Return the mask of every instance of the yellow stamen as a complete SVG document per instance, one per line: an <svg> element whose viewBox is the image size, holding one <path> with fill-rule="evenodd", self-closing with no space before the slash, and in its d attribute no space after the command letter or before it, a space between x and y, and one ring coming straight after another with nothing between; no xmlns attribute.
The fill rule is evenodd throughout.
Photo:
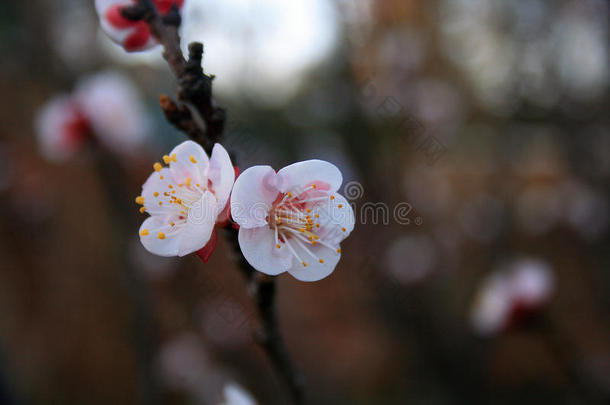
<svg viewBox="0 0 610 405"><path fill-rule="evenodd" d="M169 164L171 161L172 160L170 156L166 155L164 155L163 158L163 160L165 164Z"/></svg>
<svg viewBox="0 0 610 405"><path fill-rule="evenodd" d="M276 248L280 249L279 248L282 246L280 244L276 244Z"/></svg>
<svg viewBox="0 0 610 405"><path fill-rule="evenodd" d="M316 189L317 185L316 187L316 184L313 184L312 187L314 189Z"/></svg>
<svg viewBox="0 0 610 405"><path fill-rule="evenodd" d="M172 154L170 158L172 160L170 161L177 162L177 157L175 153L173 154Z"/></svg>
<svg viewBox="0 0 610 405"><path fill-rule="evenodd" d="M192 156L194 155L190 155L189 159L192 163L196 164L197 162L197 160Z"/></svg>
<svg viewBox="0 0 610 405"><path fill-rule="evenodd" d="M315 224L316 228L320 228L320 224Z"/></svg>
<svg viewBox="0 0 610 405"><path fill-rule="evenodd" d="M323 259L319 259L319 263L322 263L320 264L324 263L324 260Z"/></svg>
<svg viewBox="0 0 610 405"><path fill-rule="evenodd" d="M139 211L141 212L139 213L145 213L146 212L146 208L145 207L141 207Z"/></svg>
<svg viewBox="0 0 610 405"><path fill-rule="evenodd" d="M155 192L153 193L154 197L158 197L159 195L159 193L157 192Z"/></svg>
<svg viewBox="0 0 610 405"><path fill-rule="evenodd" d="M164 178L164 176L161 175L160 178L162 181Z"/></svg>
<svg viewBox="0 0 610 405"><path fill-rule="evenodd" d="M344 232L346 232L346 228L343 227L342 230Z"/></svg>
<svg viewBox="0 0 610 405"><path fill-rule="evenodd" d="M163 232L159 232L157 236L159 240L160 239L162 240L166 238L165 234Z"/></svg>
<svg viewBox="0 0 610 405"><path fill-rule="evenodd" d="M339 247L336 251L337 253L341 253L341 249Z"/></svg>
<svg viewBox="0 0 610 405"><path fill-rule="evenodd" d="M191 186L191 181L192 181L190 177L187 177L185 180L185 182L188 188L189 187Z"/></svg>
<svg viewBox="0 0 610 405"><path fill-rule="evenodd" d="M306 267L307 265L307 264L304 260L302 263L303 267Z"/></svg>
<svg viewBox="0 0 610 405"><path fill-rule="evenodd" d="M170 224L173 228L175 225L175 223L174 222L170 222Z"/></svg>
<svg viewBox="0 0 610 405"><path fill-rule="evenodd" d="M169 190L170 189L173 189L173 185L169 184L171 185L168 185Z"/></svg>
<svg viewBox="0 0 610 405"><path fill-rule="evenodd" d="M149 235L149 233L148 229L142 229L140 233L141 236L145 236Z"/></svg>
<svg viewBox="0 0 610 405"><path fill-rule="evenodd" d="M334 194L333 196L332 194L330 197L331 200L334 200L335 198Z"/></svg>
<svg viewBox="0 0 610 405"><path fill-rule="evenodd" d="M343 206L343 204L338 204L338 208L342 208Z"/></svg>
<svg viewBox="0 0 610 405"><path fill-rule="evenodd" d="M306 211L307 213L311 213L311 209L307 209Z"/></svg>
<svg viewBox="0 0 610 405"><path fill-rule="evenodd" d="M158 204L160 206L164 205L162 204L164 203L160 201Z"/></svg>
<svg viewBox="0 0 610 405"><path fill-rule="evenodd" d="M140 205L143 205L144 203L144 197L140 196L138 196L137 198L136 196L135 202Z"/></svg>
<svg viewBox="0 0 610 405"><path fill-rule="evenodd" d="M162 169L162 165L158 162L156 162L153 166L153 167L156 172L160 172Z"/></svg>

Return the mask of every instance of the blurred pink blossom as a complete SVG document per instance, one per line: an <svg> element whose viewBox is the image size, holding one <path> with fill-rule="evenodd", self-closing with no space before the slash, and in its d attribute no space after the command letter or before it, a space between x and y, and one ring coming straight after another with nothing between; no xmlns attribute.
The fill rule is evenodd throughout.
<svg viewBox="0 0 610 405"><path fill-rule="evenodd" d="M525 258L512 263L508 268L497 270L490 275L483 281L471 312L471 322L476 332L482 335L492 335L505 330L516 323L525 316L533 315L542 308L549 300L554 290L555 278L550 266L542 260L531 258Z"/></svg>
<svg viewBox="0 0 610 405"><path fill-rule="evenodd" d="M122 9L136 4L136 0L95 0L96 10L100 19L101 27L111 40L122 46L126 51L131 52L147 50L159 43L151 32L146 22L142 21L130 21L121 14ZM167 15L175 4L180 9L183 5L185 0L152 0L153 3L160 14Z"/></svg>

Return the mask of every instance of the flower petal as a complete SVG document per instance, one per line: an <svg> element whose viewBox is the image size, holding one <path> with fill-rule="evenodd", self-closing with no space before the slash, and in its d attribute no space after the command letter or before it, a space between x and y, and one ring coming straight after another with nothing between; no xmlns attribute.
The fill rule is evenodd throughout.
<svg viewBox="0 0 610 405"><path fill-rule="evenodd" d="M182 143L177 146L170 152L169 156L173 158L174 154L176 159L170 162L170 169L176 182L183 183L186 178L191 178L193 183L201 184L202 187L207 187L207 177L209 166L209 159L203 148L198 144L190 140Z"/></svg>
<svg viewBox="0 0 610 405"><path fill-rule="evenodd" d="M229 155L223 146L219 144L215 144L211 156L208 177L211 182L211 186L214 192L218 202L219 214L224 210L229 198L235 179L235 170L231 162Z"/></svg>
<svg viewBox="0 0 610 405"><path fill-rule="evenodd" d="M323 201L323 204L318 205L315 212L319 213L320 217L319 222L321 225L318 235L331 245L337 245L348 236L354 228L355 224L355 218L353 209L346 199L342 196L338 194L333 194L334 198Z"/></svg>
<svg viewBox="0 0 610 405"><path fill-rule="evenodd" d="M207 244L211 236L216 221L217 211L217 202L215 197L211 192L206 191L198 202L197 201L189 211L185 227L181 231L178 255L183 256L197 251Z"/></svg>
<svg viewBox="0 0 610 405"><path fill-rule="evenodd" d="M244 171L235 182L231 196L231 214L234 220L243 228L255 228L267 224L267 216L273 202L277 197L279 192L275 185L276 176L274 170L269 166L253 166Z"/></svg>
<svg viewBox="0 0 610 405"><path fill-rule="evenodd" d="M179 251L179 246L181 231L172 229L166 216L151 216L145 220L141 226L139 231L141 243L150 252L156 255L166 257L177 256ZM163 239L159 239L159 232L163 232Z"/></svg>
<svg viewBox="0 0 610 405"><path fill-rule="evenodd" d="M328 162L316 159L295 163L281 169L277 174L279 178L278 187L281 192L287 192L297 187L307 185L316 181L320 181L330 185L329 192L334 192L341 186L343 179L340 170L334 165Z"/></svg>
<svg viewBox="0 0 610 405"><path fill-rule="evenodd" d="M142 195L144 198L144 206L149 214L154 215L171 215L181 210L178 205L167 203L167 198L164 197L163 193L169 191L168 187L173 181L171 172L167 167L158 172L153 172L145 182L142 188ZM158 202L162 202L161 206Z"/></svg>
<svg viewBox="0 0 610 405"><path fill-rule="evenodd" d="M275 235L273 230L266 226L263 226L251 229L240 228L238 236L239 245L244 256L250 265L259 271L269 275L277 275L284 272L290 268L293 261L293 257L287 247L283 245L279 250L275 245Z"/></svg>
<svg viewBox="0 0 610 405"><path fill-rule="evenodd" d="M55 97L45 104L37 114L35 120L35 124L38 141L42 153L48 160L59 162L67 159L72 156L79 150L82 145L84 138L71 136L67 129L68 124L78 119L78 113L74 102L70 96L64 94Z"/></svg>
<svg viewBox="0 0 610 405"><path fill-rule="evenodd" d="M132 35L138 35L138 27L142 26L137 21L130 24L120 16L117 12L122 6L130 6L134 4L131 0L95 0L95 6L100 22L101 28L112 41L124 47L126 51L130 52L147 50L158 44L156 38L148 32L147 38L141 37L135 43Z"/></svg>
<svg viewBox="0 0 610 405"><path fill-rule="evenodd" d="M318 281L326 277L332 273L340 259L341 254L324 246L316 247L307 246L308 248L316 257L315 259L299 246L294 246L295 250L299 255L308 265L304 266L295 259L291 268L288 272L298 280L308 282ZM320 263L318 259L322 259L323 263Z"/></svg>

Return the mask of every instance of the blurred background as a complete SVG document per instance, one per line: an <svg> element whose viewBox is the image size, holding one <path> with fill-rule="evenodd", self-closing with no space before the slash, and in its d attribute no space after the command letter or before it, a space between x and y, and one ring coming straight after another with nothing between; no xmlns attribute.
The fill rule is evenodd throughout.
<svg viewBox="0 0 610 405"><path fill-rule="evenodd" d="M281 327L292 359L305 376L308 404L541 404L601 404L610 401L610 301L609 196L610 159L608 3L602 0L426 0L187 0L183 13L184 44L196 40L205 43L204 69L215 76L215 98L230 114L224 145L234 152L241 170L257 163L278 167L306 158L324 158L342 168L347 185L344 193L356 209L357 227L343 245L343 257L333 275L317 283L302 283L287 275L278 276L278 304ZM134 202L155 161L185 138L166 123L158 106L159 93L173 94L176 85L158 49L129 55L102 34L92 1L64 0L1 3L0 8L0 123L0 404L221 404L224 386L232 383L262 404L289 404L284 388L251 336L258 322L230 246L223 238L207 266L195 256L168 260L147 254L136 235L143 216ZM107 111L106 121L117 121L116 137L136 113L144 133L127 149L108 138L90 139L59 159L45 148L40 109L58 94L81 94L91 76L108 71L129 81L138 112ZM94 111L115 104L102 96Z"/></svg>

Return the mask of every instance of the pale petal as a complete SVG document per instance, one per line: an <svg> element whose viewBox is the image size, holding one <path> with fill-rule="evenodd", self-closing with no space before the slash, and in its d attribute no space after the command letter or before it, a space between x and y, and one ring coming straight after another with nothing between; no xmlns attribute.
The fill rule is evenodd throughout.
<svg viewBox="0 0 610 405"><path fill-rule="evenodd" d="M72 138L66 131L66 125L77 118L77 113L73 99L67 95L60 95L55 97L45 104L36 115L35 122L35 127L39 146L43 155L49 160L59 162L67 159L76 153L82 145L82 140Z"/></svg>
<svg viewBox="0 0 610 405"><path fill-rule="evenodd" d="M208 177L211 182L211 186L218 202L219 214L225 207L228 201L235 179L235 170L228 153L223 146L219 144L215 144L211 156Z"/></svg>
<svg viewBox="0 0 610 405"><path fill-rule="evenodd" d="M194 252L206 245L209 240L215 225L217 213L217 202L215 197L211 192L206 191L198 202L189 210L186 224L181 231L178 256L184 256Z"/></svg>
<svg viewBox="0 0 610 405"><path fill-rule="evenodd" d="M152 173L142 187L142 195L144 198L144 206L149 214L154 215L173 215L181 209L177 204L167 204L167 198L162 194L170 190L168 186L173 182L172 174L168 168L163 168L161 171ZM158 202L162 202L161 206ZM154 196L156 192L158 195Z"/></svg>
<svg viewBox="0 0 610 405"><path fill-rule="evenodd" d="M167 217L159 216L151 216L144 221L140 228L140 238L141 242L146 249L153 254L166 257L177 256L179 251L179 245L181 234L178 229L172 229L172 228ZM162 232L165 238L163 239L159 239L159 232ZM143 230L147 230L147 235L142 235Z"/></svg>
<svg viewBox="0 0 610 405"><path fill-rule="evenodd" d="M323 200L323 203L316 206L315 212L320 214L319 222L321 225L318 235L324 240L332 245L337 245L348 236L354 228L355 224L355 218L353 209L346 199L342 196L338 194L333 194L334 199Z"/></svg>
<svg viewBox="0 0 610 405"><path fill-rule="evenodd" d="M284 272L290 268L293 261L293 257L287 247L283 245L279 250L276 246L274 231L266 226L256 228L252 229L240 228L238 236L239 245L244 256L250 265L259 271L269 275L277 275Z"/></svg>
<svg viewBox="0 0 610 405"><path fill-rule="evenodd" d="M123 29L115 27L109 23L106 14L110 7L116 5L125 5L127 6L133 4L128 0L96 0L95 5L102 29L111 40L116 43L122 45L127 37L128 37L133 30L133 28L129 28Z"/></svg>
<svg viewBox="0 0 610 405"><path fill-rule="evenodd" d="M274 200L278 197L278 191L275 185L275 171L269 166L253 166L242 173L235 182L231 196L231 213L234 220L243 228L254 228L268 224L266 218Z"/></svg>
<svg viewBox="0 0 610 405"><path fill-rule="evenodd" d="M203 148L198 144L190 140L182 143L177 146L170 152L169 157L176 155L176 161L170 161L170 169L176 182L180 183L184 183L186 178L191 178L192 184L199 184L203 187L207 187L207 177L209 166L209 159Z"/></svg>
<svg viewBox="0 0 610 405"><path fill-rule="evenodd" d="M78 82L75 92L75 97L84 113L88 118L99 141L115 152L121 154L135 154L140 152L142 144L149 133L149 119L139 91L130 79L119 72L110 70L101 72L85 77Z"/></svg>
<svg viewBox="0 0 610 405"><path fill-rule="evenodd" d="M308 265L304 266L295 259L291 268L288 272L294 277L301 281L311 282L320 280L331 274L334 270L341 257L340 253L323 246L314 246L308 245L307 247L316 257L315 259L301 247L294 243L292 244L297 253ZM318 259L322 259L324 263L320 263Z"/></svg>
<svg viewBox="0 0 610 405"><path fill-rule="evenodd" d="M307 160L309 161L298 162L285 167L276 174L279 176L278 187L282 192L287 192L292 190L296 187L308 185L318 181L330 185L329 191L334 192L340 187L343 180L342 175L338 168L334 165L328 162L320 160Z"/></svg>

